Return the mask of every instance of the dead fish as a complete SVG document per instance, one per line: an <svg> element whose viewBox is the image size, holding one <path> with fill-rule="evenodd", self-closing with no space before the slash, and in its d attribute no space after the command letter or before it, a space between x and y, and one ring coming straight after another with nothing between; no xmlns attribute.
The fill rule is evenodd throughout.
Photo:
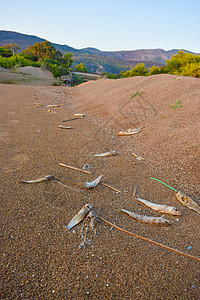
<svg viewBox="0 0 200 300"><path fill-rule="evenodd" d="M91 182L85 182L84 187L84 188L89 189L96 187L99 183L103 175L101 174L100 176L93 181Z"/></svg>
<svg viewBox="0 0 200 300"><path fill-rule="evenodd" d="M87 116L85 114L79 113L75 113L74 116L81 117L81 118L85 118Z"/></svg>
<svg viewBox="0 0 200 300"><path fill-rule="evenodd" d="M115 151L110 151L108 152L99 154L95 154L94 157L102 157L113 156L117 154L119 154Z"/></svg>
<svg viewBox="0 0 200 300"><path fill-rule="evenodd" d="M145 162L145 158L142 157L134 153L132 153L136 158L138 160L144 160Z"/></svg>
<svg viewBox="0 0 200 300"><path fill-rule="evenodd" d="M57 128L66 129L72 129L72 127L70 126L56 125L59 127Z"/></svg>
<svg viewBox="0 0 200 300"><path fill-rule="evenodd" d="M179 191L178 191L175 193L176 197L183 206L187 206L190 209L198 213L199 215L200 213L200 208L196 202L187 196L183 194Z"/></svg>
<svg viewBox="0 0 200 300"><path fill-rule="evenodd" d="M141 203L142 203L153 210L157 211L161 213L166 213L172 215L181 215L181 214L176 208L171 206L163 205L152 203L148 201L138 197L135 197L135 199Z"/></svg>
<svg viewBox="0 0 200 300"><path fill-rule="evenodd" d="M140 215L123 209L120 209L120 211L137 220L141 221L141 222L153 225L163 225L167 226L171 225L170 221L167 221L169 220L162 218L164 217L152 217Z"/></svg>
<svg viewBox="0 0 200 300"><path fill-rule="evenodd" d="M88 214L92 208L93 207L89 204L86 204L73 218L69 223L67 226L67 230L69 230L75 226L76 225L80 223Z"/></svg>
<svg viewBox="0 0 200 300"><path fill-rule="evenodd" d="M27 181L21 180L22 183L31 183L29 184L34 183L38 183L46 181L50 181L55 179L55 176L53 175L47 175L47 176L34 180Z"/></svg>
<svg viewBox="0 0 200 300"><path fill-rule="evenodd" d="M116 134L119 136L125 136L132 135L138 133L142 131L142 126L141 128L129 129L126 131L121 131Z"/></svg>
<svg viewBox="0 0 200 300"><path fill-rule="evenodd" d="M51 105L39 104L35 104L37 108L38 107L44 108L47 107L60 107L60 105Z"/></svg>

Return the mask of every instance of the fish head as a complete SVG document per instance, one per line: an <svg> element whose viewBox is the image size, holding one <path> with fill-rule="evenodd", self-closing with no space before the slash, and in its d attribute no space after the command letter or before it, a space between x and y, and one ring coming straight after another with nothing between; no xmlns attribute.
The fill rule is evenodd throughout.
<svg viewBox="0 0 200 300"><path fill-rule="evenodd" d="M86 204L84 207L90 210L94 207L90 204Z"/></svg>
<svg viewBox="0 0 200 300"><path fill-rule="evenodd" d="M184 205L188 204L187 203L187 199L188 197L180 192L179 190L178 192L175 193L177 194L175 194L178 200Z"/></svg>
<svg viewBox="0 0 200 300"><path fill-rule="evenodd" d="M172 210L173 215L181 215L181 211L180 213L177 208L173 207Z"/></svg>
<svg viewBox="0 0 200 300"><path fill-rule="evenodd" d="M47 175L46 177L47 181L54 180L55 178L55 176L53 175Z"/></svg>
<svg viewBox="0 0 200 300"><path fill-rule="evenodd" d="M110 152L113 154L111 155L114 155L119 154L117 153L119 152L115 151Z"/></svg>

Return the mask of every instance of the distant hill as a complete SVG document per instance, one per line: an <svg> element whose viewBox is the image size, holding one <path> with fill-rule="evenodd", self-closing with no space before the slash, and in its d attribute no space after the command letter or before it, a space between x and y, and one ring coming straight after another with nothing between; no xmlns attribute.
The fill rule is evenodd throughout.
<svg viewBox="0 0 200 300"><path fill-rule="evenodd" d="M52 43L55 48L63 53L67 53L71 52L73 56L74 62L72 66L73 67L81 62L87 67L89 72L100 73L107 72L117 74L123 70L125 71L136 66L136 64L140 63L144 63L149 68L154 65L159 66L159 67L165 65L167 59L171 59L172 55L176 55L178 51L183 49L175 49L167 51L160 49L147 49L124 51L102 51L94 48L90 48L76 49L67 45L64 45ZM45 41L45 39L34 36L11 31L2 30L0 33L0 47L6 44L15 43L20 46L20 52L32 45L36 43ZM197 54L187 50L182 51Z"/></svg>

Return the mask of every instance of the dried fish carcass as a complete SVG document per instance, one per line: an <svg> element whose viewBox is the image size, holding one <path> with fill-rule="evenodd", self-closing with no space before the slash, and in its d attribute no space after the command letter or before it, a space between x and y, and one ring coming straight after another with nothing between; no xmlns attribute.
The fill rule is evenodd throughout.
<svg viewBox="0 0 200 300"><path fill-rule="evenodd" d="M200 213L200 208L196 202L189 197L183 194L179 191L178 191L175 193L176 197L182 205L187 207L192 210L198 213L199 215Z"/></svg>
<svg viewBox="0 0 200 300"><path fill-rule="evenodd" d="M46 181L50 181L55 179L55 176L53 175L47 175L47 176L34 180L27 181L23 180L20 181L23 183L30 183L28 184L34 183L38 183Z"/></svg>
<svg viewBox="0 0 200 300"><path fill-rule="evenodd" d="M86 204L73 218L69 223L67 226L68 231L69 230L74 227L74 226L78 224L84 219L85 219L88 214L91 210L92 209L92 205L88 204Z"/></svg>
<svg viewBox="0 0 200 300"><path fill-rule="evenodd" d="M99 154L95 154L94 157L104 157L113 156L119 154L115 151L110 151L108 152Z"/></svg>
<svg viewBox="0 0 200 300"><path fill-rule="evenodd" d="M144 199L137 197L135 197L136 200L141 203L145 205L153 210L157 211L161 213L166 213L172 215L181 215L181 214L178 210L177 208L171 206L156 204L157 203L152 203Z"/></svg>
<svg viewBox="0 0 200 300"><path fill-rule="evenodd" d="M171 225L170 221L166 219L165 219L162 217L152 217L140 215L133 212L128 211L123 209L120 209L120 211L137 220L147 224L154 225L162 225L167 226Z"/></svg>
<svg viewBox="0 0 200 300"><path fill-rule="evenodd" d="M90 189L95 187L99 184L102 177L103 177L102 173L100 176L93 181L91 182L85 182L84 186L83 187L87 189Z"/></svg>
<svg viewBox="0 0 200 300"><path fill-rule="evenodd" d="M132 135L138 133L142 131L142 126L141 128L129 129L126 131L120 131L116 134L119 136L125 136Z"/></svg>

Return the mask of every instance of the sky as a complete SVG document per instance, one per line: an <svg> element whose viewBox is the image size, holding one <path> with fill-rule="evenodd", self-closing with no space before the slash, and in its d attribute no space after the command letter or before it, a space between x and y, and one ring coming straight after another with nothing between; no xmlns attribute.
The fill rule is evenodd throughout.
<svg viewBox="0 0 200 300"><path fill-rule="evenodd" d="M161 48L165 50L178 49L183 49L195 52L200 54L200 0L112 0L61 0L57 1L37 0L32 1L22 0L1 1L0 30L8 30L37 36L58 44L64 44L79 49L88 47L92 47L104 51L111 51Z"/></svg>

